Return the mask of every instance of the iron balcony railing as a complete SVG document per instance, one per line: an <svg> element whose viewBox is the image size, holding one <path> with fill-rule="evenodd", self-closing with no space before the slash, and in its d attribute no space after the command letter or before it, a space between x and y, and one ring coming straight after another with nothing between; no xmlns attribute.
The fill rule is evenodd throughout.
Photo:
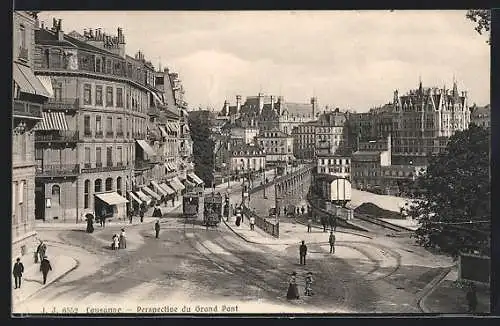
<svg viewBox="0 0 500 326"><path fill-rule="evenodd" d="M80 168L79 164L53 164L51 165L47 165L37 166L36 171L36 176L43 177L59 177L76 176L80 173Z"/></svg>
<svg viewBox="0 0 500 326"><path fill-rule="evenodd" d="M103 132L101 131L99 131L95 133L95 138L103 138Z"/></svg>
<svg viewBox="0 0 500 326"><path fill-rule="evenodd" d="M36 142L77 142L79 138L79 132L77 131L54 131L56 132L52 132L49 134L36 134L35 139Z"/></svg>
<svg viewBox="0 0 500 326"><path fill-rule="evenodd" d="M77 98L49 98L47 102L44 104L44 108L52 110L61 110L74 111L78 110L79 106L79 99Z"/></svg>
<svg viewBox="0 0 500 326"><path fill-rule="evenodd" d="M126 169L128 167L124 166L109 166L103 167L101 162L101 166L97 166L94 168L85 168L80 171L83 173L100 173L104 172L121 171Z"/></svg>
<svg viewBox="0 0 500 326"><path fill-rule="evenodd" d="M42 118L42 105L27 102L23 101L15 100L13 102L13 116L32 117L37 119Z"/></svg>

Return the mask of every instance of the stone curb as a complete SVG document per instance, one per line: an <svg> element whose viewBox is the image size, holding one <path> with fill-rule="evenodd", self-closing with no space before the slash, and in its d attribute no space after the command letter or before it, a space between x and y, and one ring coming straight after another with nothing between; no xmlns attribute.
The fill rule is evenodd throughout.
<svg viewBox="0 0 500 326"><path fill-rule="evenodd" d="M425 302L428 297L434 292L445 279L447 275L451 272L455 265L450 265L452 266L445 267L445 269L430 282L426 285L422 291L423 295L419 298L417 302L420 309L425 313L433 313L427 306Z"/></svg>

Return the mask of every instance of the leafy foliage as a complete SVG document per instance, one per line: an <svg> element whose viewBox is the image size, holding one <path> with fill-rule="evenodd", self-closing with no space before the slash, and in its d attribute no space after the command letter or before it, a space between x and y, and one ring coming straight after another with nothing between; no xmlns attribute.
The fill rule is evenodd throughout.
<svg viewBox="0 0 500 326"><path fill-rule="evenodd" d="M190 129L193 142L193 156L195 168L195 172L205 183L205 185L211 186L214 175L213 176L214 161L213 154L215 143L211 138L211 123L210 114L206 111L194 111L189 114L188 124Z"/></svg>
<svg viewBox="0 0 500 326"><path fill-rule="evenodd" d="M491 227L489 154L490 150L489 131L472 124L467 130L455 134L449 140L446 152L432 158L427 168L427 172L417 179L417 184L423 191L417 199L405 209L405 213L420 222L421 226L416 232L417 242L424 246L438 248L455 256L461 251L466 252L478 251L482 254L490 255L490 231Z"/></svg>
<svg viewBox="0 0 500 326"><path fill-rule="evenodd" d="M488 33L489 38L486 42L490 45L491 37L489 33L490 32L491 20L491 10L481 9L477 9L473 10L467 10L466 18L470 20L476 24L475 30L481 35L484 33Z"/></svg>

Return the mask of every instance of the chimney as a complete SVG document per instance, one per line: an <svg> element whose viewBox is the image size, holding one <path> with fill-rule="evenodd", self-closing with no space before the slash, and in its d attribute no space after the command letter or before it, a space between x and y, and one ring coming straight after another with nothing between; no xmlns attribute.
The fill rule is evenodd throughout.
<svg viewBox="0 0 500 326"><path fill-rule="evenodd" d="M91 38L94 38L94 33L92 28L90 29L89 30L89 34Z"/></svg>
<svg viewBox="0 0 500 326"><path fill-rule="evenodd" d="M258 93L259 108L257 109L259 109L258 114L260 115L262 112L264 103L263 98L263 93Z"/></svg>
<svg viewBox="0 0 500 326"><path fill-rule="evenodd" d="M236 114L239 114L241 109L241 95L236 95Z"/></svg>
<svg viewBox="0 0 500 326"><path fill-rule="evenodd" d="M57 33L58 41L63 41L64 39L64 33L62 29L62 19L60 19L58 20L57 29Z"/></svg>
<svg viewBox="0 0 500 326"><path fill-rule="evenodd" d="M270 96L271 106L271 110L274 110L275 97L272 95Z"/></svg>
<svg viewBox="0 0 500 326"><path fill-rule="evenodd" d="M231 115L229 113L229 103L226 99L224 103L224 108L226 112L226 116L227 116Z"/></svg>
<svg viewBox="0 0 500 326"><path fill-rule="evenodd" d="M310 101L310 102L312 106L312 114L314 117L316 108L317 102L317 101L316 97L312 97Z"/></svg>
<svg viewBox="0 0 500 326"><path fill-rule="evenodd" d="M41 28L42 30L46 28L45 27L43 20L41 23Z"/></svg>

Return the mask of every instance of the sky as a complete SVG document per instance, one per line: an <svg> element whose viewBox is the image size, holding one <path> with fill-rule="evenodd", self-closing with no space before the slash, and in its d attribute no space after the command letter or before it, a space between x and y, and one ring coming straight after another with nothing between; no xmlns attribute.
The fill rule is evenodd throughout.
<svg viewBox="0 0 500 326"><path fill-rule="evenodd" d="M327 106L363 112L391 101L396 88L401 94L417 87L421 78L424 87L451 87L455 77L459 90L468 90L469 102L485 105L490 103L490 47L485 43L487 36L476 34L473 23L465 18L466 11L245 11L224 12L212 11L173 12L163 11L96 12L84 11L60 12L49 11L40 13L39 19L51 27L52 18L63 19L62 28L66 34L74 30L82 34L85 28L101 28L108 34L116 35L118 26L123 28L126 42L126 53L133 56L140 49L155 66L167 67L172 71L178 72L185 88L189 108L208 107L220 110L226 99L234 106L236 95L255 96L260 92L271 95L284 96L286 101L309 103L311 96L316 96L321 107Z"/></svg>

